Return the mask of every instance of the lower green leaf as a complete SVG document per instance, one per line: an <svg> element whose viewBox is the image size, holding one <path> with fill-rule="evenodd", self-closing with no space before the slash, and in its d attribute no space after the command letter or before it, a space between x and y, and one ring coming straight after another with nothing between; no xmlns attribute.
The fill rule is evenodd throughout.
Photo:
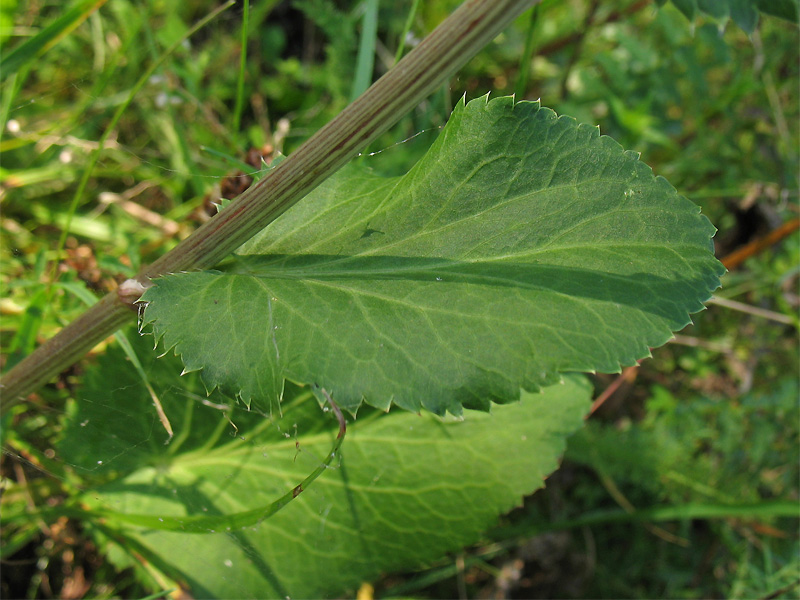
<svg viewBox="0 0 800 600"><path fill-rule="evenodd" d="M308 489L269 519L245 528L230 527L198 534L137 527L125 522L123 515L142 515L177 522L186 517L209 522L267 505L294 487L323 462L337 431L331 418L322 432L314 428L321 409L310 394L293 388L282 419L273 423L262 417L232 418L240 426L236 437L225 435L208 448L198 447L196 437L183 435L186 427L208 432L222 418L216 410L195 410L190 421L175 414L174 389L160 394L175 428L175 441L185 440L181 449L150 444L136 462L121 463L136 470L114 474L111 461L104 474L112 480L86 491L81 503L103 524L98 540L115 540L114 557L123 551L157 566L163 577L187 588L194 597L332 597L384 572L419 566L479 540L481 533L538 487L557 466L568 436L580 427L589 406L590 386L584 378L570 377L538 394L524 394L521 403L494 407L491 413L471 413L462 421L404 412L364 415L349 427L340 455ZM157 424L150 411L130 408L147 405L148 394L140 381L111 392L108 405L129 418L106 421L104 428L106 439L126 438L134 455L137 445L129 430L149 440L150 434L136 422ZM81 424L94 417L91 409L75 416L61 447L70 449L80 444ZM99 439L81 454L69 449L64 458L87 456L102 446ZM258 419L269 426L257 427ZM124 566L132 560L119 559Z"/></svg>

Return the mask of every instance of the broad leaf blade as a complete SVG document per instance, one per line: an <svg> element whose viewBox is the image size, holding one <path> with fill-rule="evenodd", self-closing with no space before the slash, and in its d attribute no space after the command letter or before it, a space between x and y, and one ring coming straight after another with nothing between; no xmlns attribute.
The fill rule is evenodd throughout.
<svg viewBox="0 0 800 600"><path fill-rule="evenodd" d="M224 271L172 275L159 280L142 298L148 303L144 318L165 345L181 355L188 370L200 370L206 385L274 406L286 380L325 387L342 406L354 411L362 401L385 409L393 402L407 409L459 414L462 406L486 409L489 403L517 400L520 388L531 390L555 382L564 371L617 371L643 357L685 325L719 283L722 268L712 255L713 228L700 211L631 153L597 131L532 103L501 98L460 105L427 155L404 177L384 178L352 168L342 171L244 246Z"/></svg>
<svg viewBox="0 0 800 600"><path fill-rule="evenodd" d="M193 597L242 598L306 598L339 597L349 588L388 572L421 566L479 540L481 533L496 523L497 516L520 504L522 497L541 487L546 476L557 468L567 437L582 426L592 388L584 378L570 377L536 395L524 394L521 403L494 408L492 414L470 414L462 423L397 411L374 419L360 419L350 426L342 450L342 460L281 511L256 526L240 530L193 533L143 529L115 521L112 511L165 517L229 515L253 509L285 493L313 469L329 449L333 434L305 434L301 425L297 445L270 427L248 437L246 444L237 439L202 454L187 452L170 457L153 454L153 465L86 493L85 503L104 507L103 522L123 549L154 564L167 578L184 583ZM285 431L302 411L320 414L315 402L291 409L281 422Z"/></svg>

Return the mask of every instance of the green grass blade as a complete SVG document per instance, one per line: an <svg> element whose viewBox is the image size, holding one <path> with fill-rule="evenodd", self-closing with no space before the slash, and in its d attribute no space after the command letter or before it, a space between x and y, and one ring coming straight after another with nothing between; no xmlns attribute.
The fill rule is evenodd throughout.
<svg viewBox="0 0 800 600"><path fill-rule="evenodd" d="M39 533L39 529L31 524L22 527L22 529L9 535L7 529L4 533L5 537L0 552L0 558L5 559L13 555L36 538Z"/></svg>
<svg viewBox="0 0 800 600"><path fill-rule="evenodd" d="M530 71L530 63L533 55L535 44L534 40L538 22L539 4L535 4L531 10L530 15L530 20L528 26L523 54L520 59L517 81L515 87L515 96L520 100L524 99L529 81Z"/></svg>
<svg viewBox="0 0 800 600"><path fill-rule="evenodd" d="M2 61L3 79L13 76L21 67L30 62L51 48L78 26L92 13L104 4L107 0L80 0L62 16L46 27L36 35L14 49Z"/></svg>
<svg viewBox="0 0 800 600"><path fill-rule="evenodd" d="M15 74L10 76L3 92L2 99L0 102L0 121L3 125L0 129L0 140L2 140L2 135L6 129L5 125L8 121L8 117L13 100L21 88L21 84L24 77L19 77ZM4 67L4 64L0 63L0 66Z"/></svg>
<svg viewBox="0 0 800 600"><path fill-rule="evenodd" d="M226 153L207 146L201 146L199 150L225 162L244 173L251 175L259 170L239 159Z"/></svg>
<svg viewBox="0 0 800 600"><path fill-rule="evenodd" d="M362 22L362 28L357 59L355 76L351 92L351 102L360 96L371 84L374 65L377 31L378 10L379 0L366 0L366 6Z"/></svg>
<svg viewBox="0 0 800 600"><path fill-rule="evenodd" d="M760 502L737 504L713 503L693 503L659 506L628 512L622 509L600 510L589 513L577 518L549 523L539 523L496 529L493 537L506 540L523 538L547 532L573 529L586 526L603 525L614 523L655 522L702 519L744 518L751 519L796 518L800 516L797 501L789 500L769 500Z"/></svg>
<svg viewBox="0 0 800 600"><path fill-rule="evenodd" d="M92 172L99 159L107 139L116 126L122 115L139 91L156 71L174 51L178 49L186 40L225 10L234 4L234 0L230 0L210 13L191 28L179 39L174 42L141 76L131 89L125 101L116 110L111 120L98 141L98 145L90 156L69 208L67 222L62 230L57 249L52 280L56 281L58 260L64 247L68 235L72 217L77 209Z"/></svg>
<svg viewBox="0 0 800 600"><path fill-rule="evenodd" d="M42 323L44 314L48 300L47 289L41 288L33 297L26 309L18 329L11 342L8 358L5 366L8 370L33 351L39 329Z"/></svg>
<svg viewBox="0 0 800 600"><path fill-rule="evenodd" d="M394 62L398 62L402 57L405 47L406 40L410 31L419 6L420 0L413 0L413 2L405 23L399 42L397 52L396 51Z"/></svg>
<svg viewBox="0 0 800 600"><path fill-rule="evenodd" d="M239 69L232 128L235 136L239 132L244 99L244 85L245 71L247 56L247 42L249 27L249 0L244 0L243 7L243 13L241 29L241 45Z"/></svg>
<svg viewBox="0 0 800 600"><path fill-rule="evenodd" d="M129 340L121 331L116 331L114 336L141 379L153 402L160 420L168 435L167 443L173 438L173 431L169 421L164 412L159 398L150 383L149 378ZM74 283L58 283L57 286L68 291L77 297L89 306L91 306L97 302L97 298L86 288Z"/></svg>

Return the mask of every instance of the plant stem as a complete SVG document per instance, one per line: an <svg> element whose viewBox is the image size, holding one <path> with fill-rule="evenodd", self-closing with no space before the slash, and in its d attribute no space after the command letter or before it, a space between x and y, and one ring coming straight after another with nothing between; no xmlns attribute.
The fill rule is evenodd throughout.
<svg viewBox="0 0 800 600"><path fill-rule="evenodd" d="M365 146L397 122L488 43L513 20L538 0L467 0L413 50L358 98L286 159L240 196L219 214L200 227L189 237L137 275L136 280L146 287L152 284L151 279L170 273L212 267L255 234L260 231L351 159ZM0 382L3 394L2 413L73 363L135 315L131 308L137 298L112 292L10 370Z"/></svg>

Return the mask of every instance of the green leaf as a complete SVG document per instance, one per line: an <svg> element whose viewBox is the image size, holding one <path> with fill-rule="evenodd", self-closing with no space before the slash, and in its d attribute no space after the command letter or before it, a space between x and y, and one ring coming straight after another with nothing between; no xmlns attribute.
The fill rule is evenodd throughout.
<svg viewBox="0 0 800 600"><path fill-rule="evenodd" d="M754 0L728 0L729 8L732 19L742 30L749 34L754 31L758 22L758 10Z"/></svg>
<svg viewBox="0 0 800 600"><path fill-rule="evenodd" d="M164 578L183 584L193 597L246 598L301 598L334 597L384 572L418 567L480 539L481 533L496 523L497 516L520 504L522 498L542 486L544 478L557 467L568 436L582 426L592 388L584 378L573 376L537 395L524 394L521 403L494 408L491 414L471 414L463 421L397 411L361 419L349 427L339 460L284 509L252 528L187 533L131 526L119 513L146 515L167 521L189 516L215 523L218 517L256 509L283 495L319 465L335 436L335 424L320 432L311 425L321 410L306 392L285 409L283 418L267 427L247 426L236 415L232 418L240 427L237 437L225 435L213 449L199 451L187 442L177 454L169 447L145 444L147 457L135 470L85 492L78 501L95 515L84 524L94 532L94 522L103 529L97 540L115 540L111 556L123 566L144 560L162 575L160 586L170 585ZM103 424L107 439L127 436L135 452L137 442L128 432L133 429L145 437L153 416L136 408L148 394L132 372L129 385L108 391L108 384L94 379L84 395L95 399L106 390L107 402L129 416ZM204 432L220 419L213 411L196 410L190 426ZM71 447L84 439L80 425L85 415L75 416L67 437ZM171 413L178 440L186 422ZM89 443L88 453L104 449L99 439ZM284 437L296 425L297 437ZM169 399L169 390L159 390L161 398Z"/></svg>
<svg viewBox="0 0 800 600"><path fill-rule="evenodd" d="M730 11L731 7L728 3L717 0L697 0L697 6L699 10L717 19L724 19L730 16ZM693 16L686 15L692 20Z"/></svg>
<svg viewBox="0 0 800 600"><path fill-rule="evenodd" d="M756 4L759 10L765 13L782 18L796 24L800 21L800 0L756 0Z"/></svg>
<svg viewBox="0 0 800 600"><path fill-rule="evenodd" d="M694 20L698 8L697 4L697 0L672 0L673 4L690 20Z"/></svg>
<svg viewBox="0 0 800 600"><path fill-rule="evenodd" d="M439 414L517 400L520 388L532 391L557 381L563 371L615 371L647 355L687 324L718 285L723 268L713 257L711 238L715 230L697 208L612 139L531 102L483 98L458 107L428 154L405 176L387 179L353 166L339 173L240 249L238 256L220 271L174 274L158 280L146 293L144 319L164 345L182 356L187 371L200 370L206 385L275 407L286 379L301 384L315 383L329 390L340 405L354 412L363 401L385 410L393 402L414 412L423 407Z"/></svg>
<svg viewBox="0 0 800 600"><path fill-rule="evenodd" d="M749 34L755 30L758 20L759 12L779 17L796 24L800 21L800 0L670 0L690 21L694 21L699 13L704 13L718 20L723 20L729 17L741 28ZM657 0L658 5L663 5L666 0Z"/></svg>

